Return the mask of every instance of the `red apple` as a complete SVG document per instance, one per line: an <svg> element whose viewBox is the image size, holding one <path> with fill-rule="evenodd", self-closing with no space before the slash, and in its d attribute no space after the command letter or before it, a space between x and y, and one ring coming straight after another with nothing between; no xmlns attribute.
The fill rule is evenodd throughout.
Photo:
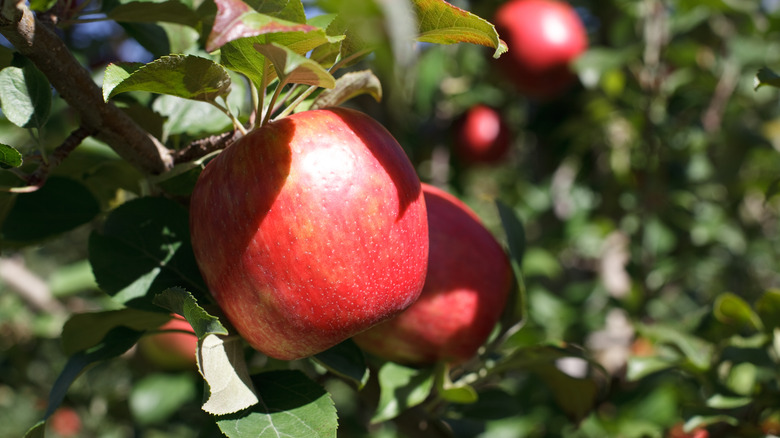
<svg viewBox="0 0 780 438"><path fill-rule="evenodd" d="M501 161L508 152L511 140L509 130L498 111L484 105L477 105L468 109L459 121L456 133L455 152L461 160L467 163L493 163Z"/></svg>
<svg viewBox="0 0 780 438"><path fill-rule="evenodd" d="M48 422L52 430L56 435L64 438L67 437L74 437L80 435L82 428L82 422L77 412L72 408L63 406L59 408L49 417Z"/></svg>
<svg viewBox="0 0 780 438"><path fill-rule="evenodd" d="M174 332L154 334L143 337L139 342L139 348L144 357L155 365L165 369L175 370L193 368L196 364L196 359L198 339L189 323L179 315L174 315L171 320L159 327L159 330L178 330Z"/></svg>
<svg viewBox="0 0 780 438"><path fill-rule="evenodd" d="M495 15L494 22L500 37L506 41L509 51L496 61L510 80L515 84L519 91L535 98L544 99L555 97L564 91L571 85L575 78L570 68L570 63L587 49L588 43L587 33L582 22L576 12L568 3L552 0L512 0L500 6Z"/></svg>
<svg viewBox="0 0 780 438"><path fill-rule="evenodd" d="M412 306L395 318L372 328L354 337L357 344L366 351L380 357L404 364L421 365L442 361L458 363L473 357L481 345L485 342L501 315L513 283L513 276L507 256L501 246L469 207L455 197L430 185L422 184L428 211L430 250L427 276L422 294Z"/></svg>
<svg viewBox="0 0 780 438"><path fill-rule="evenodd" d="M674 425L668 432L667 437L670 438L708 438L709 436L708 430L700 427L696 428L689 432L684 432L684 424L681 422Z"/></svg>
<svg viewBox="0 0 780 438"><path fill-rule="evenodd" d="M399 313L418 298L424 282L428 253L427 215L418 176L399 144L385 128L366 115L350 109L334 108L298 113L256 129L231 146L206 166L192 194L190 211L191 236L195 256L208 287L231 323L254 348L274 358L289 360L313 355Z"/></svg>

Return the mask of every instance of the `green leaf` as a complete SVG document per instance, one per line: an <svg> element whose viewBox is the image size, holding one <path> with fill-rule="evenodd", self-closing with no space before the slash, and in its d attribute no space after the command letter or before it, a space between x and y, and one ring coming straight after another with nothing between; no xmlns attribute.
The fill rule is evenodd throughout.
<svg viewBox="0 0 780 438"><path fill-rule="evenodd" d="M139 331L143 331L156 328L162 325L170 319L170 315L159 312L151 312L127 308L123 309L76 314L70 317L64 324L61 337L64 353L69 356L97 345L104 339L108 332L118 327L124 327Z"/></svg>
<svg viewBox="0 0 780 438"><path fill-rule="evenodd" d="M706 406L716 409L732 409L744 407L753 402L752 398L748 397L743 397L725 396L721 394L715 394L706 401Z"/></svg>
<svg viewBox="0 0 780 438"><path fill-rule="evenodd" d="M262 402L247 410L218 418L217 423L222 432L229 438L266 438L291 437L308 437L315 438L336 437L337 424L337 413L330 395L321 387L296 369L262 373L253 377L254 386L262 389Z"/></svg>
<svg viewBox="0 0 780 438"><path fill-rule="evenodd" d="M30 0L30 9L37 12L43 12L47 11L53 7L57 2L57 0Z"/></svg>
<svg viewBox="0 0 780 438"><path fill-rule="evenodd" d="M677 348L689 362L693 366L700 371L704 371L710 369L714 348L711 344L691 334L667 325L659 324L637 324L636 328L638 333L643 336L648 338L653 344L665 344L673 346Z"/></svg>
<svg viewBox="0 0 780 438"><path fill-rule="evenodd" d="M45 421L40 421L32 427L25 433L24 438L45 438L45 429L46 424Z"/></svg>
<svg viewBox="0 0 780 438"><path fill-rule="evenodd" d="M185 404L194 400L198 392L192 375L187 373L159 373L146 376L137 381L133 382L133 386L128 399L128 403L133 419L141 425L145 425L163 422L177 411Z"/></svg>
<svg viewBox="0 0 780 438"><path fill-rule="evenodd" d="M327 350L310 357L315 361L333 373L348 381L359 390L363 388L367 382L369 377L369 370L366 364L364 354L351 339L349 339Z"/></svg>
<svg viewBox="0 0 780 438"><path fill-rule="evenodd" d="M109 331L99 344L88 349L77 352L69 358L63 370L54 383L50 393L47 410L44 417L48 418L60 405L66 394L68 389L78 376L90 365L94 363L119 356L129 350L138 340L143 332L137 331L124 327L116 327Z"/></svg>
<svg viewBox="0 0 780 438"><path fill-rule="evenodd" d="M156 295L153 300L153 303L170 311L184 317L192 327L199 339L204 339L208 334L223 335L227 335L228 331L221 323L217 317L211 315L199 305L197 299L188 291L180 287L171 287Z"/></svg>
<svg viewBox="0 0 780 438"><path fill-rule="evenodd" d="M377 409L371 419L372 424L383 422L395 418L404 411L420 404L429 396L434 384L434 372L433 368L416 369L407 367L391 362L387 362L379 369L378 378L380 386L380 397Z"/></svg>
<svg viewBox="0 0 780 438"><path fill-rule="evenodd" d="M209 396L201 408L212 415L221 415L232 414L250 407L258 403L258 398L248 372L243 349L244 345L239 337L224 338L213 334L209 334L199 340L198 357L197 355L198 369L209 387Z"/></svg>
<svg viewBox="0 0 780 438"><path fill-rule="evenodd" d="M317 30L321 30L308 24L294 22L257 12L248 5L240 0L215 0L218 10L215 21L206 43L206 50L210 52L218 49L227 43L236 39L256 36L269 33L292 32L309 32Z"/></svg>
<svg viewBox="0 0 780 438"><path fill-rule="evenodd" d="M319 64L306 57L300 55L288 48L275 43L269 44L254 44L255 49L270 60L273 65L274 69L282 84L295 83L309 85L326 88L335 88L335 80L332 75Z"/></svg>
<svg viewBox="0 0 780 438"><path fill-rule="evenodd" d="M478 395L475 389L469 385L461 382L453 383L450 377L450 366L446 363L441 363L437 365L435 373L435 383L436 391L441 398L447 401L455 403L468 404L478 401Z"/></svg>
<svg viewBox="0 0 780 438"><path fill-rule="evenodd" d="M516 283L515 287L500 320L502 331L506 332L519 330L527 319L527 298L525 285L521 268L526 246L525 230L523 224L511 208L497 199L496 204L503 229L506 235L512 267Z"/></svg>
<svg viewBox="0 0 780 438"><path fill-rule="evenodd" d="M4 240L18 242L28 242L42 239L71 230L92 220L99 212L99 204L91 192L79 182L68 178L57 176L51 176L41 188L34 192L19 194L0 228L0 233Z"/></svg>
<svg viewBox="0 0 780 438"><path fill-rule="evenodd" d="M413 0L419 28L418 41L440 44L451 44L464 42L486 46L496 49L492 57L497 58L507 51L507 46L500 38L494 26L487 21L469 12L456 7L443 0Z"/></svg>
<svg viewBox="0 0 780 438"><path fill-rule="evenodd" d="M478 392L478 399L473 403L455 407L466 418L481 420L494 420L516 416L522 408L516 399L511 395L505 391L499 388L487 388Z"/></svg>
<svg viewBox="0 0 780 438"><path fill-rule="evenodd" d="M511 257L521 266L526 247L526 239L524 226L513 210L508 206L499 200L496 200L496 206L498 210L502 225L506 235Z"/></svg>
<svg viewBox="0 0 780 438"><path fill-rule="evenodd" d="M198 15L189 7L179 1L173 0L159 2L143 1L136 1L120 4L110 10L107 14L107 18L119 22L141 22L150 23L165 22L185 25L193 28L197 28L200 22Z"/></svg>
<svg viewBox="0 0 780 438"><path fill-rule="evenodd" d="M22 68L13 66L0 70L0 108L5 116L10 121L21 128L35 128L39 129L46 123L51 109L52 97L51 87L45 76L32 63L26 62Z"/></svg>
<svg viewBox="0 0 780 438"><path fill-rule="evenodd" d="M747 303L740 297L732 293L723 293L716 298L713 310L716 319L725 324L740 328L749 327L756 330L763 330L763 325L760 319Z"/></svg>
<svg viewBox="0 0 780 438"><path fill-rule="evenodd" d="M200 299L207 300L206 288L198 270L189 239L188 211L174 202L165 198L144 197L125 203L111 212L100 231L93 231L89 239L89 258L96 280L103 291L113 296L115 300L128 306L149 310L160 310L152 301L152 296L170 287L185 286Z"/></svg>
<svg viewBox="0 0 780 438"><path fill-rule="evenodd" d="M762 321L765 328L770 331L777 328L780 328L780 290L771 290L764 293L755 304L755 309Z"/></svg>
<svg viewBox="0 0 780 438"><path fill-rule="evenodd" d="M343 75L337 79L333 89L323 91L314 101L310 109L315 109L338 106L347 101L357 96L364 94L369 94L379 103L382 98L382 90L381 83L374 73L369 70L361 70L363 71L350 72Z"/></svg>
<svg viewBox="0 0 780 438"><path fill-rule="evenodd" d="M775 72L770 69L766 67L762 67L758 71L754 80L754 91L763 86L780 87L780 77Z"/></svg>
<svg viewBox="0 0 780 438"><path fill-rule="evenodd" d="M5 169L20 167L22 165L23 159L21 153L13 147L0 143L0 168Z"/></svg>
<svg viewBox="0 0 780 438"><path fill-rule="evenodd" d="M221 65L208 59L190 55L168 55L144 65L134 64L110 64L105 71L103 87L103 96L106 101L120 93L134 91L142 91L175 96L194 100L210 102L221 96L225 96L230 92L231 80L229 74Z"/></svg>
<svg viewBox="0 0 780 438"><path fill-rule="evenodd" d="M626 379L630 382L638 381L647 376L655 373L661 371L675 367L677 365L677 361L667 359L659 357L630 357L627 362Z"/></svg>

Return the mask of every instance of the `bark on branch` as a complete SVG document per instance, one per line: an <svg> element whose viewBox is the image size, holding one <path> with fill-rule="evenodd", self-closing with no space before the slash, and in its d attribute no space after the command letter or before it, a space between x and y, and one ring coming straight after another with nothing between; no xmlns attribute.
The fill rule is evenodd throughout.
<svg viewBox="0 0 780 438"><path fill-rule="evenodd" d="M8 39L18 52L30 59L44 74L63 99L80 114L82 127L93 129L96 133L95 137L109 145L122 157L145 173L159 174L171 168L173 164L171 152L156 139L140 127L127 115L111 103L106 103L103 99L101 90L92 79L88 71L78 63L64 43L51 29L41 23L24 3L13 0L0 0L0 33Z"/></svg>

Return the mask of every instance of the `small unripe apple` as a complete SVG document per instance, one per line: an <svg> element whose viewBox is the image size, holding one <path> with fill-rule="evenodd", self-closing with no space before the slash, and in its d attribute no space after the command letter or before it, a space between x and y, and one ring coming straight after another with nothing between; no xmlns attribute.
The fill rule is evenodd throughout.
<svg viewBox="0 0 780 438"><path fill-rule="evenodd" d="M505 40L509 48L508 52L497 60L499 66L520 92L535 98L544 99L555 97L567 89L576 80L569 64L588 48L588 39L585 27L574 9L567 3L555 0L510 0L499 8L495 14L494 23L501 38Z"/></svg>
<svg viewBox="0 0 780 438"><path fill-rule="evenodd" d="M459 120L456 132L455 151L458 157L465 163L495 163L501 161L506 155L509 149L511 140L508 127L499 112L485 105L475 105L466 111Z"/></svg>
<svg viewBox="0 0 780 438"><path fill-rule="evenodd" d="M364 350L385 359L405 364L422 365L443 361L454 363L461 363L473 357L484 343L502 314L513 283L513 275L506 253L490 232L484 227L476 214L460 200L438 188L423 183L423 190L428 211L430 250L427 276L421 297L412 306L395 318L374 327L354 337L355 342Z"/></svg>
<svg viewBox="0 0 780 438"><path fill-rule="evenodd" d="M386 129L362 112L341 108L300 112L256 129L225 150L205 167L191 196L190 217L192 244L196 259L208 287L230 322L254 348L274 358L289 360L311 356L401 312L417 299L423 287L428 255L428 236L425 206L418 176L401 147Z"/></svg>
<svg viewBox="0 0 780 438"><path fill-rule="evenodd" d="M49 417L48 422L52 431L58 436L63 438L74 437L78 436L82 430L82 422L77 412L72 408L63 406L59 408Z"/></svg>
<svg viewBox="0 0 780 438"><path fill-rule="evenodd" d="M194 368L197 362L196 358L198 339L189 323L179 315L173 315L172 319L160 326L158 330L162 331L171 330L171 332L157 333L148 335L141 338L138 344L140 352L149 362L163 369L176 370Z"/></svg>

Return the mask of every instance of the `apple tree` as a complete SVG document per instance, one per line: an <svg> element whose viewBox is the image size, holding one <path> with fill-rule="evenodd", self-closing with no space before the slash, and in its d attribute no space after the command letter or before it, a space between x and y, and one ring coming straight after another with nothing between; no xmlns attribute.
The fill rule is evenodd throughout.
<svg viewBox="0 0 780 438"><path fill-rule="evenodd" d="M774 45L780 22L778 2L571 0L285 0L105 0L2 1L0 9L0 347L0 436L382 436L684 437L780 435L780 292L778 97L780 54Z"/></svg>

